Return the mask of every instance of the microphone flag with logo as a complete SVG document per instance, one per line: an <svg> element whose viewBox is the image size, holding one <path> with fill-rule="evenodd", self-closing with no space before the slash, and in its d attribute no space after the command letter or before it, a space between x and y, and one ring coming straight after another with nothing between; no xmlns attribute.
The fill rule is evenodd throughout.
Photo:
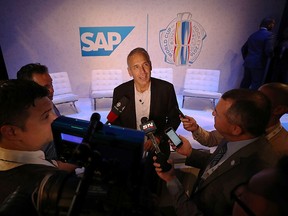
<svg viewBox="0 0 288 216"><path fill-rule="evenodd" d="M129 101L129 99L125 96L123 96L112 108L112 109L108 115L107 118L107 122L104 124L112 123L118 118L123 111L127 105Z"/></svg>
<svg viewBox="0 0 288 216"><path fill-rule="evenodd" d="M146 135L151 141L155 149L155 152L157 157L156 162L160 164L161 166L162 171L165 172L169 171L172 167L167 161L168 159L168 157L163 153L161 151L155 137L153 133L155 132L157 128L153 120L148 121L148 117L144 117L141 119L141 123L140 128Z"/></svg>

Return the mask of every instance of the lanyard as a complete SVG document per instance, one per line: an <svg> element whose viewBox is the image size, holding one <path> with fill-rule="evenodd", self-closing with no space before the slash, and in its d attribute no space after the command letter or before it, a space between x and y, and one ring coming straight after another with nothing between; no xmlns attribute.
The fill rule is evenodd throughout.
<svg viewBox="0 0 288 216"><path fill-rule="evenodd" d="M277 134L281 131L282 127L281 123L280 125L273 130L273 131L266 135L266 139L269 140L271 139Z"/></svg>

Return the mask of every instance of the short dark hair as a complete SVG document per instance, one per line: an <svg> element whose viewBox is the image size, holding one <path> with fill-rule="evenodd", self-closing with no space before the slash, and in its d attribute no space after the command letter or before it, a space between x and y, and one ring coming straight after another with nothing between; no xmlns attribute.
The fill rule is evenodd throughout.
<svg viewBox="0 0 288 216"><path fill-rule="evenodd" d="M35 99L44 97L48 95L48 90L44 87L40 86L40 85L33 81L27 80L20 80L12 79L5 81L0 81L0 126L7 124L14 125L24 129L25 123L29 115L28 110L30 106L35 106ZM1 133L0 136L1 138Z"/></svg>
<svg viewBox="0 0 288 216"><path fill-rule="evenodd" d="M227 100L231 99L232 103L231 107L227 110L226 116L229 122L237 125L241 127L245 131L255 136L259 136L265 133L265 130L270 118L271 112L271 104L268 98L261 92L256 90L244 89L233 89L226 92L222 95L222 99Z"/></svg>
<svg viewBox="0 0 288 216"><path fill-rule="evenodd" d="M129 67L129 61L130 57L137 53L142 53L145 57L148 62L149 62L149 63L151 67L151 62L150 57L148 53L145 49L141 47L138 47L134 49L128 54L127 59L127 64Z"/></svg>
<svg viewBox="0 0 288 216"><path fill-rule="evenodd" d="M266 29L271 30L270 27L271 24L275 24L275 19L271 17L267 17L265 18L261 21L260 26L261 27L268 28Z"/></svg>
<svg viewBox="0 0 288 216"><path fill-rule="evenodd" d="M43 74L48 73L48 69L47 66L43 65L42 65L39 63L31 63L21 67L21 68L17 73L17 79L26 80L33 80L32 78L33 74Z"/></svg>

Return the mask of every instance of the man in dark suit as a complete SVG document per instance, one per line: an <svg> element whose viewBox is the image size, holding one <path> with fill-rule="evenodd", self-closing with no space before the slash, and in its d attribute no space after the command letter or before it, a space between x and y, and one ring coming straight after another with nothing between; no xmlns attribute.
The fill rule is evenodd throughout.
<svg viewBox="0 0 288 216"><path fill-rule="evenodd" d="M178 105L176 96L173 84L165 81L154 78L151 78L151 74L152 66L149 55L145 49L141 48L136 48L130 52L127 58L128 70L129 74L133 79L120 85L114 89L113 98L113 104L115 104L125 95L129 100L128 104L118 118L112 124L135 129L140 129L141 121L141 117L146 117L150 120L154 121L157 128L155 135L161 143L160 146L166 153L169 150L169 146L167 142L162 143L164 132L168 127L173 127L176 131L180 123L179 115L176 108ZM144 150L148 151L154 149L153 144L149 140L145 143Z"/></svg>
<svg viewBox="0 0 288 216"><path fill-rule="evenodd" d="M120 85L114 89L113 98L113 106L124 96L128 98L129 102L121 114L112 124L124 127L136 129L140 129L141 119L146 116L149 120L153 120L157 128L155 132L155 136L161 150L168 157L170 153L170 147L164 134L164 130L172 126L176 131L180 123L180 120L178 112L176 108L178 105L174 87L171 83L151 77L152 64L149 55L145 49L141 48L134 48L129 54L127 58L128 72L133 79ZM147 165L152 170L151 172L155 173L152 163L152 156L155 150L150 139L148 139L144 144L144 151L146 151L148 155L146 159Z"/></svg>
<svg viewBox="0 0 288 216"><path fill-rule="evenodd" d="M244 60L244 76L240 85L241 88L245 88L258 89L263 83L267 73L268 68L270 63L270 59L273 55L275 41L275 37L272 31L275 25L275 20L272 18L264 18L260 25L260 29L251 35L242 47L241 50L242 56Z"/></svg>
<svg viewBox="0 0 288 216"><path fill-rule="evenodd" d="M200 214L209 215L231 215L233 203L230 196L231 190L238 184L249 180L251 176L264 168L273 166L277 162L277 157L264 135L266 126L269 120L271 107L269 100L262 92L245 89L234 89L223 94L213 113L216 130L224 137L213 154L197 150L192 148L188 140L181 136L183 144L180 148L172 147L179 153L187 156L186 161L186 165L197 167L200 171L192 193L190 197L187 196L175 175L173 169L167 172L162 172L160 165L158 163L154 163L157 172L160 177L167 182L167 186L170 192L175 197L175 204L177 215L196 215Z"/></svg>

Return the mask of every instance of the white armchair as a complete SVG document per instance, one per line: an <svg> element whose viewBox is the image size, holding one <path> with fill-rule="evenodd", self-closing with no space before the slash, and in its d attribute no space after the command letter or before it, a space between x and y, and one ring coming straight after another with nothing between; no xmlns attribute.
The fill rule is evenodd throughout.
<svg viewBox="0 0 288 216"><path fill-rule="evenodd" d="M79 99L78 95L74 94L72 91L72 90L69 78L67 72L58 72L54 73L50 73L50 75L53 81L54 94L53 99L53 103L56 105L66 103L70 103L70 106L71 104L77 113L78 111L75 104L75 102Z"/></svg>
<svg viewBox="0 0 288 216"><path fill-rule="evenodd" d="M211 100L213 104L214 109L216 105L216 100L220 98L222 94L218 92L218 91L220 72L219 70L195 69L187 69L186 72L184 86L183 94L182 109L184 106L185 98L187 97L206 98Z"/></svg>
<svg viewBox="0 0 288 216"><path fill-rule="evenodd" d="M122 70L115 69L113 70L92 70L91 89L91 93L90 95L93 100L94 106L94 110L96 110L96 101L97 99L106 98L112 98L113 96L113 91L115 87L119 85L123 82L122 71Z"/></svg>
<svg viewBox="0 0 288 216"><path fill-rule="evenodd" d="M173 69L171 68L153 68L151 74L152 77L160 79L167 81L171 83L173 83Z"/></svg>

